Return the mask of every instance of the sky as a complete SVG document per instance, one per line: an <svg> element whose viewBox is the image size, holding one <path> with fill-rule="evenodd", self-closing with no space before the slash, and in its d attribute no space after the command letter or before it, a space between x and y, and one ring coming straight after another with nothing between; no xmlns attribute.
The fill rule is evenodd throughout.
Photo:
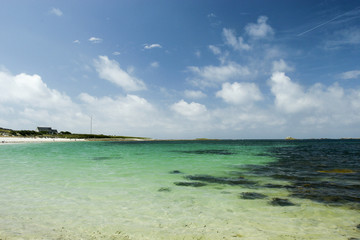
<svg viewBox="0 0 360 240"><path fill-rule="evenodd" d="M291 136L295 138L325 138L360 137L360 2L356 0L240 0L170 0L80 0L76 1L32 0L0 0L0 127L6 128L35 130L36 126L46 126L75 133L89 133L171 139L213 138L228 139L270 139Z"/></svg>

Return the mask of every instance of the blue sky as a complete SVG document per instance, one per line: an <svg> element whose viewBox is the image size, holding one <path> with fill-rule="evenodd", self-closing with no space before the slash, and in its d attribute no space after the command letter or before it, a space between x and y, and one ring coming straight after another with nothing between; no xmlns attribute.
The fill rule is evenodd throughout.
<svg viewBox="0 0 360 240"><path fill-rule="evenodd" d="M50 126L59 130L89 134L91 115L93 120L93 133L140 136L159 138L282 138L289 136L300 138L336 137L360 137L360 2L355 0L313 1L243 1L181 0L83 1L16 0L0 2L0 127L18 129L34 129L38 126Z"/></svg>

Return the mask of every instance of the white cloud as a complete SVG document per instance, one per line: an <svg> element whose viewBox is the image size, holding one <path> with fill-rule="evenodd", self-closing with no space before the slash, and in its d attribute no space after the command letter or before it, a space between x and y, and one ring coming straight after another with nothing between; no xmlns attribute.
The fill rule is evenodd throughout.
<svg viewBox="0 0 360 240"><path fill-rule="evenodd" d="M49 88L39 75L30 75L23 73L15 75L5 71L0 71L0 85L7 91L2 91L0 98L0 112L4 109L8 110L0 115L0 122L4 122L9 128L26 129L33 129L37 126L42 125L47 125L59 128L66 128L71 130L76 129L80 129L83 124L84 115L81 112L79 106L74 103L69 96L54 89Z"/></svg>
<svg viewBox="0 0 360 240"><path fill-rule="evenodd" d="M345 29L335 32L333 36L329 39L325 41L325 48L336 48L348 45L355 45L360 44L360 28L358 27L352 27L354 28L349 28Z"/></svg>
<svg viewBox="0 0 360 240"><path fill-rule="evenodd" d="M272 132L275 126L277 130L281 130L278 128L285 125L286 121L280 116L269 111L265 109L257 108L255 106L243 107L239 108L239 106L235 105L231 105L225 108L217 109L213 110L212 114L213 118L217 120L213 128L219 129L231 138L243 138L247 136L251 136L255 138L260 138L265 135L269 134L272 136L279 133Z"/></svg>
<svg viewBox="0 0 360 240"><path fill-rule="evenodd" d="M314 96L305 94L303 88L298 84L291 81L291 79L282 72L276 72L272 74L270 81L271 91L275 96L275 105L280 109L288 113L294 113L305 110L315 108L318 103Z"/></svg>
<svg viewBox="0 0 360 240"><path fill-rule="evenodd" d="M80 100L84 103L84 107L96 117L100 124L104 123L104 127L97 126L98 129L100 127L104 130L110 126L118 126L115 128L120 129L125 127L137 128L135 127L142 128L149 125L154 123L150 121L150 117L156 110L146 99L133 95L128 94L124 97L119 96L114 98L109 97L105 96L100 98L92 96L86 93L83 93L79 95Z"/></svg>
<svg viewBox="0 0 360 240"><path fill-rule="evenodd" d="M258 17L257 23L249 23L245 28L245 30L250 37L257 38L257 39L261 38L265 38L273 35L274 33L274 31L271 26L266 23L268 19L266 16L262 16Z"/></svg>
<svg viewBox="0 0 360 240"><path fill-rule="evenodd" d="M187 98L198 99L206 97L206 93L205 95L202 91L186 90L185 91L184 93Z"/></svg>
<svg viewBox="0 0 360 240"><path fill-rule="evenodd" d="M213 27L217 27L222 24L221 23L221 22L218 18L214 13L211 13L207 15L209 21L211 26Z"/></svg>
<svg viewBox="0 0 360 240"><path fill-rule="evenodd" d="M348 71L341 74L340 75L341 78L346 80L347 79L356 79L360 78L360 70L351 70L353 71Z"/></svg>
<svg viewBox="0 0 360 240"><path fill-rule="evenodd" d="M145 44L144 47L144 49L161 48L163 47L159 44Z"/></svg>
<svg viewBox="0 0 360 240"><path fill-rule="evenodd" d="M155 61L151 63L150 66L154 68L158 68L160 66L159 62Z"/></svg>
<svg viewBox="0 0 360 240"><path fill-rule="evenodd" d="M294 70L293 67L288 66L286 62L282 59L281 59L277 61L273 61L273 65L272 70L274 72L290 72Z"/></svg>
<svg viewBox="0 0 360 240"><path fill-rule="evenodd" d="M48 86L44 83L39 75L30 75L23 73L14 76L7 72L0 72L0 86L7 91L2 91L0 98L0 102L8 102L12 103L21 104L25 106L34 106L38 108L50 108L65 107L71 105L71 99L66 95L61 93L56 90L48 88Z"/></svg>
<svg viewBox="0 0 360 240"><path fill-rule="evenodd" d="M126 73L119 65L119 63L114 60L110 60L107 56L99 56L98 59L94 60L94 64L97 72L98 72L100 78L114 83L122 88L127 91L137 91L147 89L145 84L142 80L135 78L132 74L133 69L129 69Z"/></svg>
<svg viewBox="0 0 360 240"><path fill-rule="evenodd" d="M304 116L309 115L309 117L320 119L329 119L333 121L335 117L339 117L344 118L343 121L354 118L350 117L354 112L357 117L360 105L360 90L353 90L346 93L345 90L336 83L328 87L326 87L319 83L317 83L307 89L306 89L299 84L292 82L290 78L281 72L275 72L272 76L269 82L271 87L271 91L275 97L275 106L281 111L293 114L300 113Z"/></svg>
<svg viewBox="0 0 360 240"><path fill-rule="evenodd" d="M112 134L132 136L159 137L163 138L174 132L176 128L176 124L173 119L168 118L169 114L165 114L157 110L150 102L143 98L132 94L127 94L126 96L122 96L108 97L110 96L96 97L86 93L82 93L78 96L82 103L81 105L84 110L93 116L93 129L95 133Z"/></svg>
<svg viewBox="0 0 360 240"><path fill-rule="evenodd" d="M90 37L88 40L93 43L100 43L104 40L103 39L96 37Z"/></svg>
<svg viewBox="0 0 360 240"><path fill-rule="evenodd" d="M221 90L216 93L216 97L222 98L225 102L232 104L233 104L246 105L244 104L250 105L255 101L263 100L262 99L262 95L257 85L253 83L241 83L235 82L232 84L228 83L224 83Z"/></svg>
<svg viewBox="0 0 360 240"><path fill-rule="evenodd" d="M207 110L206 106L203 105L198 103L193 102L189 103L183 100L180 100L180 101L176 103L171 106L171 109L179 114L193 120L199 119L197 118L201 117L205 117Z"/></svg>
<svg viewBox="0 0 360 240"><path fill-rule="evenodd" d="M214 55L220 55L221 53L221 49L220 48L213 45L209 45L209 48Z"/></svg>
<svg viewBox="0 0 360 240"><path fill-rule="evenodd" d="M116 51L112 53L113 55L117 56L121 54L120 52Z"/></svg>
<svg viewBox="0 0 360 240"><path fill-rule="evenodd" d="M53 8L50 10L50 14L52 14L60 17L61 15L62 17L63 13L59 8Z"/></svg>
<svg viewBox="0 0 360 240"><path fill-rule="evenodd" d="M219 47L212 45L208 45L209 49L213 54L217 56L222 65L224 65L227 61L229 54L229 52L228 51L222 52L222 51Z"/></svg>
<svg viewBox="0 0 360 240"><path fill-rule="evenodd" d="M192 80L193 84L201 86L211 86L230 80L235 79L239 79L244 77L250 75L250 72L248 68L240 65L234 62L230 62L226 65L216 66L212 66L212 65L201 68L193 66L188 67L188 70L194 74L195 78Z"/></svg>
<svg viewBox="0 0 360 240"><path fill-rule="evenodd" d="M80 44L80 41L78 40L74 40L73 43L78 44Z"/></svg>
<svg viewBox="0 0 360 240"><path fill-rule="evenodd" d="M237 38L234 30L224 28L223 31L223 35L225 39L225 43L230 46L234 48L232 49L239 50L249 50L251 49L250 45L246 44L241 36Z"/></svg>

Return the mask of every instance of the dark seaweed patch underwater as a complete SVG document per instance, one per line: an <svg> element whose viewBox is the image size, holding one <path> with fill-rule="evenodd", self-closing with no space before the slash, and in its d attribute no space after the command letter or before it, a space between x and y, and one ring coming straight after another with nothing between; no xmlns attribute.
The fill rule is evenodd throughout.
<svg viewBox="0 0 360 240"><path fill-rule="evenodd" d="M284 186L271 184L263 185L263 187L276 188L286 188L290 193L290 197L304 198L327 204L336 205L347 205L353 208L360 209L360 140L305 140L303 141L295 141L288 146L284 147L274 147L269 150L268 154L276 157L277 160L264 165L249 165L240 167L242 175L246 174L264 176L287 181L291 184Z"/></svg>
<svg viewBox="0 0 360 240"><path fill-rule="evenodd" d="M270 156L275 158L275 161L262 165L245 165L235 166L236 170L231 172L232 176L218 177L207 175L189 175L182 177L188 180L196 182L176 182L175 184L179 186L184 186L201 187L210 184L214 184L237 185L249 188L282 188L289 191L289 197L308 199L326 204L335 205L345 205L356 209L360 209L360 140L297 140L299 141L284 142L283 146L275 146L268 148L266 153L261 153L260 156ZM283 185L271 183L260 184L252 180L248 180L249 176L269 177L275 180L286 180L289 184ZM230 151L218 149L205 150L183 151L183 153L200 154L229 155L236 154ZM275 198L270 204L276 206L285 206L294 205L284 200ZM245 199L254 199L261 198L253 193L246 193L241 197ZM259 142L254 142L254 144L259 144Z"/></svg>
<svg viewBox="0 0 360 240"><path fill-rule="evenodd" d="M207 149L205 150L196 150L178 151L173 151L176 152L191 154L199 154L197 155L207 154L212 155L210 154L217 155L231 155L236 154L228 150L222 149Z"/></svg>

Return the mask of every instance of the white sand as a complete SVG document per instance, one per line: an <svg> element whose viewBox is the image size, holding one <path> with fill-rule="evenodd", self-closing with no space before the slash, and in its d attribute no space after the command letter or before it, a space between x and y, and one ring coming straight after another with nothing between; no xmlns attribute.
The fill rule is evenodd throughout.
<svg viewBox="0 0 360 240"><path fill-rule="evenodd" d="M53 142L70 142L81 141L85 141L85 139L76 139L58 138L34 138L28 137L30 138L20 137L0 137L0 144L13 143L34 143Z"/></svg>

